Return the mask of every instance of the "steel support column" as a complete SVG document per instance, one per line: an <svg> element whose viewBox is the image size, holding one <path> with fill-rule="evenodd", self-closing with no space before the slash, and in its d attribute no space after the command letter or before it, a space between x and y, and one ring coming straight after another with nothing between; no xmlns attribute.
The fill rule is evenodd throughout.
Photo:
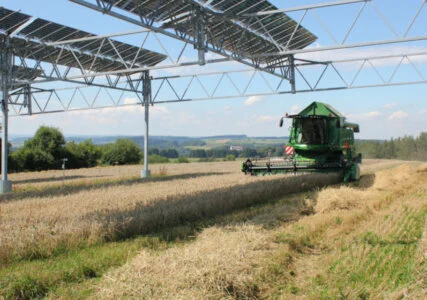
<svg viewBox="0 0 427 300"><path fill-rule="evenodd" d="M12 191L12 182L7 180L8 170L8 108L9 90L11 85L12 79L12 51L10 43L9 37L5 36L0 36L0 87L2 98L1 102L2 124L2 135L1 158L1 170L0 195Z"/></svg>
<svg viewBox="0 0 427 300"><path fill-rule="evenodd" d="M143 84L143 95L144 111L145 117L144 119L145 123L144 146L144 168L141 172L141 178L147 178L151 176L148 164L148 157L149 135L149 107L152 102L151 81L149 71L144 71L142 76Z"/></svg>
<svg viewBox="0 0 427 300"><path fill-rule="evenodd" d="M31 91L31 87L28 83L27 85L25 85L23 89L24 93L24 107L27 107L28 111L28 115L32 115L32 103L31 96L32 98Z"/></svg>
<svg viewBox="0 0 427 300"><path fill-rule="evenodd" d="M289 58L289 81L291 86L291 90L292 94L296 94L296 89L295 72L295 64L294 55L290 55Z"/></svg>
<svg viewBox="0 0 427 300"><path fill-rule="evenodd" d="M199 65L204 65L206 64L205 55L206 50L205 41L205 21L204 16L202 11L201 10L196 12L196 16L193 21L194 22L195 22L193 26L195 27L196 36L195 47L198 51L198 59Z"/></svg>

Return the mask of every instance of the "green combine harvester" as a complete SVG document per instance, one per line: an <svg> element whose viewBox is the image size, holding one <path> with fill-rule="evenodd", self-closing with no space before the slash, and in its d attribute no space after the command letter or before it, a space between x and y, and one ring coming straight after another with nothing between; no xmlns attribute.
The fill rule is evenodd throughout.
<svg viewBox="0 0 427 300"><path fill-rule="evenodd" d="M326 104L318 102L314 102L299 113L295 115L287 115L280 120L280 127L282 127L284 118L292 118L292 124L289 135L289 140L285 148L285 155L282 157L270 157L262 159L249 158L242 164L241 169L245 174L258 175L263 175L287 173L292 172L341 172L344 182L355 181L360 179L360 166L362 159L361 153L355 154L354 134L359 132L359 124L346 122L346 118L340 113L330 106Z"/></svg>

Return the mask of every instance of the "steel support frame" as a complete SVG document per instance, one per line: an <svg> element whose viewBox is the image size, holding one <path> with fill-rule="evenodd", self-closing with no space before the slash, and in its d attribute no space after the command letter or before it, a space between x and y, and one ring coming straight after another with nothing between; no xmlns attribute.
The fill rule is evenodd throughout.
<svg viewBox="0 0 427 300"><path fill-rule="evenodd" d="M57 81L64 81L79 84L126 90L130 91L131 87L121 87L117 85L121 80L134 74L146 71L163 70L200 65L222 63L236 60L231 56L206 60L205 54L209 49L206 43L205 34L206 36L203 16L200 12L199 17L203 24L193 23L194 29L199 33L194 42L194 46L198 53L198 60L181 62L182 56L188 44L184 42L179 56L175 58L167 52L167 48L158 37L158 33L148 30L117 33L106 35L85 38L66 40L58 42L53 42L46 44L60 50L65 49L72 50L69 45L75 42L88 42L101 39L102 41L98 50L93 56L91 66L94 65L99 56L99 51L104 43L111 42L111 37L116 37L133 35L142 33L146 35L142 39L141 45L139 47L141 50L150 36L152 36L171 63L168 64L164 63L153 66L137 66L130 62L123 62L123 67L108 71L95 73L91 67L88 71L81 66L88 62L80 61L78 57L74 56L69 56L69 64L74 67L65 67L57 63L62 58L64 51L59 51L57 56L50 56L46 58L50 61L38 59L34 59L34 52L26 52L23 56L17 57L16 66L40 73L37 79L30 81L21 81L24 83L43 83ZM270 74L287 79L288 70L279 64L270 64L266 66L254 65L249 64L249 66L263 71ZM282 56L279 60L285 62L281 65L287 65L286 56ZM127 60L134 61L138 55L138 52L135 57L126 57ZM115 48L116 54L120 56L120 50ZM79 74L76 74L71 70L78 71ZM244 64L248 65L245 61L239 61ZM94 81L98 78L98 82Z"/></svg>
<svg viewBox="0 0 427 300"><path fill-rule="evenodd" d="M245 64L255 69L263 71L270 74L275 74L289 81L293 87L294 85L292 75L296 72L290 61L297 55L307 53L318 53L323 51L327 51L386 45L407 43L419 41L427 41L427 35L410 37L408 34L410 32L420 15L421 10L425 8L427 1L420 0L420 6L410 22L402 34L398 34L399 31L392 27L391 23L379 9L375 5L373 0L339 0L341 1L330 2L283 9L244 14L237 16L225 12L221 15L230 21L234 21L245 20L249 26L267 18L273 14L293 12L301 12L303 15L297 24L302 24L310 13L331 38L335 42L331 45L295 50L290 50L285 47L278 47L278 52L254 55L249 58L244 58L240 55L238 47L233 51L226 51L220 41L215 41L209 38L205 46L205 50L219 54L231 60ZM199 45L200 39L194 38L192 39L188 33L175 30L168 30L154 25L155 19L148 19L141 16L130 16L123 14L108 1L96 0L68 0L70 1L114 17L181 41L186 43L193 44L196 49L200 49ZM363 41L355 43L348 43L350 37L354 30L355 26L361 18L362 12L368 8L372 8L375 12L377 16L389 29L395 37L390 39L373 41ZM336 6L347 6L353 4L356 10L355 16L350 26L346 31L343 40L338 39L336 35L317 14L315 11ZM261 65L259 60L263 58L268 58L268 63ZM194 12L191 18L196 19L201 13ZM205 6L210 5L211 1L205 4ZM268 39L268 31L265 34ZM293 93L298 91L293 89ZM198 34L202 31L197 30Z"/></svg>
<svg viewBox="0 0 427 300"><path fill-rule="evenodd" d="M273 87L269 83L263 72L255 70L242 70L231 72L213 72L196 75L183 75L171 77L154 77L153 80L161 80L160 88L153 91L153 103L158 104L205 100L213 100L237 98L245 98L253 96L264 96L275 95L338 90L408 85L421 84L427 84L427 78L415 63L416 60L423 60L427 61L427 52L420 52L420 53L393 55L387 55L349 59L345 59L333 61L315 62L302 59L294 58L288 66L292 72L289 78L295 78L290 82L290 86L283 86L283 79L277 86ZM217 82L212 85L220 86L221 81L228 80L231 86L235 86L235 93L230 92L230 96L218 96L215 88L212 93L208 93L208 87L203 84L203 76L212 77L212 75L216 75L220 76ZM242 91L238 89L237 85L229 75L233 73L253 72ZM358 79L360 79L362 71L370 68L376 76L377 83L365 85L357 84ZM252 78L258 73L265 85L265 92L257 93L250 93L247 88L253 84ZM205 94L198 98L190 98L186 97L186 92L194 82L200 85ZM411 80L401 81L395 81L397 73L405 63L412 71ZM165 100L159 100L160 89L164 86L169 86L173 91L177 99ZM385 60L392 60L396 63L384 66L393 66L393 71L388 78L381 75L381 63ZM183 94L178 94L176 86L181 83L174 82L174 78L181 79L189 76L191 79L185 88ZM347 81L345 78L346 73L341 72L339 67L344 67L349 64L354 64L355 73ZM308 78L307 73L311 67L317 67L320 71L319 75L314 78L314 82L310 82ZM328 87L324 87L324 83L329 83L326 74L328 70L340 81L333 84ZM298 87L295 79L298 74L300 79Z"/></svg>
<svg viewBox="0 0 427 300"><path fill-rule="evenodd" d="M257 55L252 55L249 60L242 57L237 49L233 52L228 53L218 41L209 40L211 46L207 45L207 50L228 57L234 58L235 60L256 68L261 65L258 59L301 53L352 48L416 41L427 40L427 36L423 36L408 38L407 35L427 2L424 0L420 0L420 6L417 12L403 34L399 35L395 29L390 25L391 23L379 10L375 5L373 0L343 0L339 1L302 6L293 8L263 11L257 13L243 14L239 16L234 16L224 13L222 16L230 21L243 19L244 20L249 20L254 23L259 22L259 18L267 18L271 15L281 13L294 12L303 11L304 15L300 22L301 23L307 13L311 12L320 24L330 36L336 45L318 47L313 49L290 50L279 46L277 52ZM368 6L372 7L376 12L378 16L396 37L395 39L372 42L364 42L349 44L346 43L355 25L359 21L362 11ZM181 33L167 30L163 28L154 26L154 19L147 19L142 16L138 19L130 17L113 10L114 5L107 5L109 1L97 0L68 0L70 1L103 13L143 27L187 43L190 43L197 47L197 39L193 40L189 38L187 33ZM351 25L348 29L343 40L339 42L332 32L319 17L315 11L319 9L323 9L328 7L352 5L353 4L362 4Z"/></svg>
<svg viewBox="0 0 427 300"><path fill-rule="evenodd" d="M411 53L413 54L387 55L319 62L296 58L293 58L287 66L287 70L292 70L288 77L294 79L289 82L282 79L277 85L272 84L266 74L262 71L250 69L242 69L226 72L222 71L201 73L197 75L181 75L161 77L150 77L151 82L157 82L156 86L151 89L150 104L158 104L205 100L212 100L274 95L321 91L366 88L418 84L427 84L427 75L417 66L416 61L427 61L427 52ZM132 93L137 99L136 104L126 104L121 102L124 92L115 103L111 97L111 105L107 106L97 105L97 98L99 93L94 93L93 98L89 98L85 90L96 89L108 91L108 89L86 86L81 86L69 88L64 88L83 98L85 107L76 108L70 107L71 102L67 104L67 99L60 99L61 89L51 90L41 90L33 87L30 94L33 114L98 109L109 107L122 107L130 105L144 105L144 75L130 81L138 89L138 93ZM25 108L28 101L23 100L25 94L24 90L9 94L9 104L14 115L25 115L29 114ZM50 98L54 94L63 107L60 111L41 106L39 96ZM377 77L373 84L365 85L357 84L366 68L370 68ZM398 72L404 65L408 66L407 72L412 70L411 80L396 82L395 78ZM381 74L381 63L385 60L392 60L393 65L393 71L388 78ZM188 91L195 86L200 87L203 92L200 97L188 96ZM262 92L254 93L250 91L250 86L255 85L256 79L261 81L257 83L265 85ZM240 73L248 76L241 75L246 80L241 89L232 77ZM351 77L341 71L347 64L352 64L355 72ZM235 89L227 90L228 94L219 95L220 86L224 82ZM310 82L308 74L313 67L319 69L321 73ZM168 88L173 96L169 99L160 99L163 90ZM330 71L339 80L330 85L327 75ZM188 78L186 85L183 85L183 78ZM296 79L297 75L300 80L297 85ZM71 101L78 101L77 96ZM216 80L211 79L215 74Z"/></svg>
<svg viewBox="0 0 427 300"><path fill-rule="evenodd" d="M0 87L2 98L0 105L1 105L2 121L1 165L1 170L0 193L1 194L7 193L12 191L12 182L8 180L8 108L9 90L11 86L12 80L13 55L9 37L4 35L0 35Z"/></svg>
<svg viewBox="0 0 427 300"><path fill-rule="evenodd" d="M142 73L143 91L143 95L144 117L144 124L145 128L144 141L144 168L141 172L141 178L148 178L152 175L149 169L148 155L149 156L148 152L149 142L149 108L152 103L151 80L149 71L145 71Z"/></svg>
<svg viewBox="0 0 427 300"><path fill-rule="evenodd" d="M197 38L192 38L188 32L181 32L177 30L169 30L154 25L155 19L148 19L142 16L138 18L133 18L113 10L114 6L109 4L108 1L98 0L68 0L91 9L97 11L142 27L163 35L194 46L198 50L210 51L229 59L253 68L262 70L273 75L280 76L284 75L279 73L280 69L274 70L263 67L259 58L246 58L241 55L241 51L238 44L233 51L227 51L224 47L223 42L209 37L209 29L204 26L197 26ZM204 17L202 11L195 11L191 17L196 20L193 22L201 21ZM199 61L204 62L200 51L199 53ZM201 39L201 34L208 38ZM203 46L199 43L203 40ZM283 50L281 47L277 50Z"/></svg>
<svg viewBox="0 0 427 300"><path fill-rule="evenodd" d="M23 85L9 94L9 106L10 104L14 115L25 115L69 111L73 110L73 107L79 99L80 94L80 105L83 104L82 109L87 109L104 108L97 104L100 97L101 92L107 93L112 103L107 107L113 107L120 106L120 102L126 93L131 93L141 103L143 103L142 79L138 73L131 76L125 76L120 82L121 76L114 79L114 83L109 76L109 81L112 85L92 84L83 84L79 82L77 86L66 88L46 89L37 87L38 82L21 84ZM72 91L73 96L69 99L62 98L59 93L66 90ZM82 91L88 89L97 89L92 98L88 98ZM120 97L115 101L110 94L111 90L121 91ZM38 95L46 96L48 100L43 104ZM61 110L49 108L53 105L61 107ZM64 82L69 82L76 83L73 81L64 80ZM54 102L56 98L57 103Z"/></svg>
<svg viewBox="0 0 427 300"><path fill-rule="evenodd" d="M81 67L81 63L76 56L73 58L74 62L74 67L65 67L55 62L59 60L60 56L52 58L53 62L48 62L34 59L27 57L19 57L15 59L15 66L24 68L32 72L38 72L39 74L35 80L17 80L18 83L25 84L37 84L62 81L82 85L89 85L98 87L109 88L132 92L138 92L138 88L131 85L119 85L119 83L123 83L128 78L132 78L130 77L139 70L121 70L117 72L108 72L101 75L88 73ZM80 72L82 75L68 75L72 70ZM32 66L28 65L31 60ZM94 81L98 78L98 82Z"/></svg>
<svg viewBox="0 0 427 300"><path fill-rule="evenodd" d="M413 27L421 12L427 5L427 0L420 0L420 4L412 19L400 35L399 31L391 25L392 23L380 10L375 4L375 0L342 0L342 1L323 3L292 8L266 11L244 15L241 17L267 17L273 14L304 11L303 19L310 12L321 27L329 36L334 43L332 45L328 45L312 48L308 48L296 50L292 50L286 49L272 53L268 53L250 56L255 59L274 57L281 55L292 55L325 51L358 48L364 47L385 45L423 41L427 41L427 35L407 37ZM347 43L352 33L355 26L359 21L363 11L370 7L372 8L378 17L388 29L393 34L394 38L375 41L362 41L355 43ZM348 5L350 4L361 4L350 26L346 31L342 40L340 40L319 16L316 12L317 10L329 7L336 6Z"/></svg>

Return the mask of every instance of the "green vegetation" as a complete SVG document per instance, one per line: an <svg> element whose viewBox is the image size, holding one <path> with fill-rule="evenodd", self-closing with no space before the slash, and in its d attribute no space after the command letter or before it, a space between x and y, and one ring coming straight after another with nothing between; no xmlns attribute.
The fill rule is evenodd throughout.
<svg viewBox="0 0 427 300"><path fill-rule="evenodd" d="M64 158L66 154L65 145L65 140L63 134L58 129L42 126L36 131L34 138L27 140L21 148L11 154L11 161L10 170L34 170L38 171L43 170L59 168L60 166L60 159Z"/></svg>
<svg viewBox="0 0 427 300"><path fill-rule="evenodd" d="M116 164L120 165L129 164L135 164L139 163L141 156L140 150L138 146L132 141L128 139L119 139L113 144L108 144L103 147L102 156L102 163L110 165Z"/></svg>
<svg viewBox="0 0 427 300"><path fill-rule="evenodd" d="M357 141L356 143L357 151L362 153L363 157L367 158L390 159L412 160L427 161L427 132L422 132L419 136L415 138L411 136L404 136L403 138L391 139L388 141Z"/></svg>
<svg viewBox="0 0 427 300"><path fill-rule="evenodd" d="M169 163L169 159L166 157L165 157L155 154L151 155L149 155L148 160L148 162L152 164L165 163Z"/></svg>
<svg viewBox="0 0 427 300"><path fill-rule="evenodd" d="M97 166L98 162L102 155L102 148L93 144L92 140L87 140L80 143L75 143L73 140L65 145L65 155L68 159L67 166L71 166L73 168L84 168L93 167Z"/></svg>
<svg viewBox="0 0 427 300"><path fill-rule="evenodd" d="M178 157L177 162L180 163L190 163L190 160L188 158L184 157Z"/></svg>
<svg viewBox="0 0 427 300"><path fill-rule="evenodd" d="M179 236L184 233L175 233L176 230L169 230L150 236L146 236L128 240L103 244L71 250L65 250L52 257L44 259L26 260L10 265L4 268L0 269L0 295L2 295L7 299L28 299L41 298L47 296L55 297L55 295L60 294L64 297L72 298L78 295L83 296L92 293L90 285L86 286L82 283L99 279L108 269L122 265L129 259L136 255L142 249L159 251L167 248L171 242L179 242Z"/></svg>
<svg viewBox="0 0 427 300"><path fill-rule="evenodd" d="M70 169L94 167L98 165L115 165L138 164L142 157L141 150L135 142L130 139L117 139L114 143L110 143L102 145L95 145L91 139L82 141L79 143L73 141L66 143L65 139L61 131L57 128L42 126L36 132L34 137L26 141L23 146L10 153L9 158L9 170L13 172L20 171L38 171L54 169L60 169L62 164L62 159L66 158L66 168ZM173 158L178 158L178 152L174 149L162 149L160 152L157 148L149 158L150 163L162 163L169 162L168 157Z"/></svg>
<svg viewBox="0 0 427 300"><path fill-rule="evenodd" d="M224 159L224 161L235 161L236 159L235 155L231 154L227 155Z"/></svg>
<svg viewBox="0 0 427 300"><path fill-rule="evenodd" d="M330 264L325 279L312 281L312 289L327 298L338 294L348 298L361 298L366 299L370 297L372 292L376 293L380 290L394 291L417 280L416 268L418 259L416 255L422 235L425 218L427 212L425 207L421 211L403 210L399 217L399 226L390 223L390 218L383 221L383 226L391 228L382 235L369 231L363 233L356 237L354 242L342 248L340 253Z"/></svg>

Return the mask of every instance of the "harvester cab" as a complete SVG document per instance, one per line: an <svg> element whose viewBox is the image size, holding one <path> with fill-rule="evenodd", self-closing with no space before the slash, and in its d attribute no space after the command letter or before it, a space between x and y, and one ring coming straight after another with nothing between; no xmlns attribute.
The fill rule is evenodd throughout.
<svg viewBox="0 0 427 300"><path fill-rule="evenodd" d="M274 174L292 172L338 172L342 173L344 182L353 181L360 179L360 166L362 159L361 154L356 154L354 142L354 133L359 131L359 125L347 122L345 117L329 105L318 102L314 102L299 113L294 115L287 115L281 118L280 125L282 128L285 118L291 119L292 124L290 128L289 136L289 140L285 147L285 155L282 157L271 157L264 159L248 158L242 165L242 170L245 174L258 175Z"/></svg>

